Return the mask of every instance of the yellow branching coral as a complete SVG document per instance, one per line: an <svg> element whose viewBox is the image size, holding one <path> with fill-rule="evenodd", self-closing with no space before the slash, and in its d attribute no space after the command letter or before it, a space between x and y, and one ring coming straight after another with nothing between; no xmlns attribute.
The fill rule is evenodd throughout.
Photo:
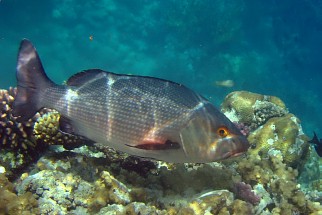
<svg viewBox="0 0 322 215"><path fill-rule="evenodd" d="M62 145L66 148L71 148L79 146L85 143L86 140L80 136L78 136L70 134L62 133L59 128L59 124L60 114L56 111L51 111L45 114L44 114L38 118L34 126L34 130L33 130L35 137L37 140L45 143L51 145Z"/></svg>
<svg viewBox="0 0 322 215"><path fill-rule="evenodd" d="M58 132L59 130L59 121L60 115L57 111L53 111L48 113L47 113L42 116L38 118L34 126L34 134L37 139L44 141L44 142L49 144L53 144L53 141L61 142L63 141L61 138L62 134Z"/></svg>

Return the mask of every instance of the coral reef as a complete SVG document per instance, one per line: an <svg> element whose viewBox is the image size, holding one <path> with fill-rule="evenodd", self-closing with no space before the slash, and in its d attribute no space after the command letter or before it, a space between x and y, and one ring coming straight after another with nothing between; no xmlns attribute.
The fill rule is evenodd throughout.
<svg viewBox="0 0 322 215"><path fill-rule="evenodd" d="M52 110L46 108L41 110L32 118L25 122L18 122L12 114L13 106L13 102L16 95L16 88L11 87L7 90L0 90L0 154L2 159L0 159L0 165L2 165L8 170L6 173L8 177L12 177L15 171L19 171L34 161L38 159L42 152L43 152L47 149L48 145L55 144L60 144L69 149L74 148L89 142L87 139L78 136L66 134L59 131L59 114Z"/></svg>
<svg viewBox="0 0 322 215"><path fill-rule="evenodd" d="M300 190L300 186L297 182L296 179L298 175L298 171L290 167L283 163L283 157L281 153L276 154L270 154L267 159L263 159L257 155L251 154L249 156L238 163L237 171L241 173L244 181L256 187L254 192L258 192L262 197L261 201L256 209L256 215L264 211L268 212L269 208L271 213L290 214L298 213L303 214L307 214L316 213L322 210L322 208L319 203L308 200L305 196L304 192Z"/></svg>
<svg viewBox="0 0 322 215"><path fill-rule="evenodd" d="M34 124L33 131L33 133L38 142L41 142L48 145L62 145L67 149L72 149L80 146L90 142L90 141L83 137L69 134L61 132L59 129L59 124L60 114L56 111L52 110L48 110L48 112L46 113L41 115Z"/></svg>
<svg viewBox="0 0 322 215"><path fill-rule="evenodd" d="M299 164L303 166L307 159L308 154L309 150L309 145L307 136L303 134L302 128L299 121L297 117L292 114L288 114L281 117L275 117L270 119L263 125L250 134L248 137L249 142L254 146L249 151L249 153L258 154L262 157L265 157L269 153L275 153L272 151L276 150L280 151L283 155L284 161L287 165L298 168Z"/></svg>
<svg viewBox="0 0 322 215"><path fill-rule="evenodd" d="M229 164L212 163L208 164L173 164L168 166L158 162L160 167L156 169L151 169L144 174L137 172L139 163L133 162L132 169L121 167L122 162L118 160L111 161L108 157L102 156L96 157L87 147L88 153L74 153L63 151L49 152L39 160L32 174L26 175L24 179L15 183L19 195L30 192L37 196L40 212L54 214L58 211L62 214L72 213L93 214L103 214L108 211L117 214L152 214L254 214L279 212L283 214L299 213L304 214L316 213L322 209L319 204L311 201L304 195L296 181L298 171L284 164L281 154L271 155L266 159L262 159L258 156L250 155L244 158L240 158ZM241 188L236 191L236 186Z"/></svg>
<svg viewBox="0 0 322 215"><path fill-rule="evenodd" d="M103 214L107 211L112 210L134 214L140 213L145 214L153 213L158 214L193 214L216 213L220 211L254 211L253 206L243 200L235 199L233 193L228 190L232 185L232 178L238 179L233 170L222 165L217 164L187 165L175 165L171 171L164 165L157 172L151 171L144 176L128 169L124 169L118 165L118 170L113 167L118 164L114 163L103 162L106 158L97 163L97 158L91 157L84 157L80 154L70 154L67 158L63 158L54 153L45 155L39 160L33 174L28 175L22 180L17 182L16 188L19 195L23 195L27 192L31 192L36 195L39 203L39 209L41 213L62 214L81 212L85 214ZM209 189L214 190L209 193Z"/></svg>
<svg viewBox="0 0 322 215"><path fill-rule="evenodd" d="M253 93L245 91L236 91L227 95L224 101L221 106L222 112L232 121L236 122L243 123L251 128L253 130L266 123L265 122L269 119L273 117L278 117L283 116L288 113L285 105L283 101L278 98L274 96L270 96Z"/></svg>
<svg viewBox="0 0 322 215"><path fill-rule="evenodd" d="M33 125L37 118L41 115L38 113L32 118L25 122L17 122L15 117L12 114L13 103L16 92L16 88L10 88L7 90L0 90L0 109L1 113L0 124L0 155L1 153L0 165L3 165L7 169L6 176L13 176L13 172L18 171L26 166L38 158L40 153L47 147L38 143L33 135Z"/></svg>
<svg viewBox="0 0 322 215"><path fill-rule="evenodd" d="M243 123L234 122L234 123L236 126L244 136L248 136L250 132L250 130L249 126L248 126Z"/></svg>
<svg viewBox="0 0 322 215"><path fill-rule="evenodd" d="M321 201L321 182L315 172L307 174L311 181L310 189L316 189L316 192L303 191L297 180L299 174L300 166L308 155L310 150L298 119L293 115L287 113L282 101L276 98L266 99L256 94L261 99L270 104L264 107L274 107L263 116L258 115L259 111L244 105L245 109L252 110L253 118L265 119L258 124L259 120L252 120L250 124L239 120L238 125L248 137L253 146L249 151L246 156L224 161L220 163L196 164L173 164L134 157L105 146L97 145L87 145L74 149L74 143L78 146L83 144L86 140L81 137L65 136L59 132L59 113L49 110L44 113L39 113L33 123L31 138L39 145L46 145L48 150L42 154L36 165L30 169L15 173L17 178L12 185L4 176L8 167L0 168L0 195L6 205L0 206L0 212L11 214L19 213L42 214L142 214L227 214L318 214L322 209L317 201ZM263 107L255 101L251 106ZM238 116L242 119L245 112L241 111ZM5 154L9 155L15 151L9 151ZM276 115L278 109L282 115ZM15 161L24 163L24 159ZM2 157L13 162L13 158L9 159ZM253 125L252 129L248 128Z"/></svg>
<svg viewBox="0 0 322 215"><path fill-rule="evenodd" d="M310 197L309 198L322 204L322 179L321 181L322 163L321 158L318 156L313 147L310 147L310 156L304 166L300 176L297 181L301 184L301 189L305 190L305 194Z"/></svg>
<svg viewBox="0 0 322 215"><path fill-rule="evenodd" d="M233 188L234 193L235 193L237 198L241 199L254 205L258 204L260 201L260 196L256 195L252 189L252 188L250 185L243 182L236 182Z"/></svg>
<svg viewBox="0 0 322 215"><path fill-rule="evenodd" d="M14 186L5 176L5 174L0 173L0 214L16 215L17 214L40 214L39 212L38 203L31 192L26 192L22 195L17 195L14 191Z"/></svg>
<svg viewBox="0 0 322 215"><path fill-rule="evenodd" d="M221 107L223 112L242 129L242 132L246 134L251 131L248 139L252 146L248 153L258 154L262 157L266 157L270 153L274 153L277 151L281 151L284 157L284 162L289 166L301 169L305 163L309 155L309 150L308 137L303 132L302 127L298 118L292 114L289 114L284 102L280 99L274 96L269 96L243 91L236 91L227 95Z"/></svg>
<svg viewBox="0 0 322 215"><path fill-rule="evenodd" d="M1 148L8 148L13 149L16 151L25 151L31 148L35 147L36 143L33 137L33 124L35 121L36 117L31 119L26 122L21 123L16 121L16 117L12 116L12 107L15 95L16 95L16 88L10 88L7 90L0 90L0 109L1 113L0 124L0 136Z"/></svg>
<svg viewBox="0 0 322 215"><path fill-rule="evenodd" d="M124 169L117 173L112 170L111 164L101 167L92 159L88 158L85 164L78 155L65 160L70 163L64 168L59 168L63 164L56 163L56 170L52 167L53 161L59 162L61 160L42 160L41 170L37 173L28 177L17 187L21 195L28 190L38 194L41 202L40 210L55 213L58 209L65 213L82 211L86 214L102 214L107 211L116 211L134 214L139 211L143 214L152 212L158 214L203 214L207 212L214 214L228 213L233 214L251 214L258 210L267 210L272 207L272 201L277 205L272 209L286 212L297 203L300 212L309 212L318 211L318 205L307 200L300 190L294 180L297 172L285 166L282 162L274 161L274 167L278 168L279 176L274 175L273 170L265 184L261 188L269 191L270 204L261 204L255 207L243 200L234 198L234 194L226 190L219 190L227 185L222 184L223 178L217 176L221 172L234 172L223 166L213 173L208 172L215 166L202 165L192 169L182 165L177 166L174 170L167 170L163 168L156 174L151 173L144 177ZM239 168L247 175L253 175L244 165L252 165L253 158L248 158L240 162ZM208 184L209 177L220 182L217 188ZM179 175L182 182L188 182L175 190L174 186L178 185L177 179ZM257 162L261 169L273 165L267 163ZM91 179L84 180L84 171L91 175ZM287 195L287 202L280 203L279 199ZM191 183L197 179L194 175L201 181L197 184ZM46 200L55 200L49 204L45 204ZM255 180L248 180L251 184L256 184ZM82 171L78 165L86 167ZM204 192L210 188L215 191ZM254 192L260 190L257 185ZM270 179L273 183L268 187ZM263 198L262 190L259 195ZM303 201L307 205L303 207ZM97 172L97 168L102 170ZM268 189L272 185L272 190Z"/></svg>

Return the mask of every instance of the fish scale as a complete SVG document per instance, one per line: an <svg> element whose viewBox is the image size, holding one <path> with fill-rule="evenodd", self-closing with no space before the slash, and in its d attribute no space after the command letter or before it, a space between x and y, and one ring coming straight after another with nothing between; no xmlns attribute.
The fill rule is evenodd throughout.
<svg viewBox="0 0 322 215"><path fill-rule="evenodd" d="M37 52L33 45L27 40L22 40L19 50L17 68L17 94L14 104L14 115L21 121L29 119L41 108L53 108L61 114L60 129L64 132L82 136L96 143L113 147L118 150L137 156L173 162L210 162L237 156L244 153L249 148L249 143L232 122L213 105L207 100L187 87L177 83L157 78L140 76L122 75L95 69L86 70L76 74L69 78L65 85L57 85L49 79L44 70Z"/></svg>

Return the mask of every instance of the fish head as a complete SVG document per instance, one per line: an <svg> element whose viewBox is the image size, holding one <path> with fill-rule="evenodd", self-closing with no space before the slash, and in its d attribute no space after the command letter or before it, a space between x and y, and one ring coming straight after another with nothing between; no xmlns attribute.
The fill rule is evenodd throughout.
<svg viewBox="0 0 322 215"><path fill-rule="evenodd" d="M247 151L250 145L247 139L233 123L222 113L210 104L206 104L201 108L195 111L194 116L190 119L188 124L181 130L180 137L186 156L191 157L194 162L209 162L221 160L241 155Z"/></svg>

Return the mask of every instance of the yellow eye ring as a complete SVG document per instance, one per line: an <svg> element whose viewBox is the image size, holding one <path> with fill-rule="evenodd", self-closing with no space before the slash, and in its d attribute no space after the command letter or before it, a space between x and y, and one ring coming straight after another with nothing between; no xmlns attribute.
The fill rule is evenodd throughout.
<svg viewBox="0 0 322 215"><path fill-rule="evenodd" d="M223 138L229 135L229 132L227 128L225 127L219 127L217 130L217 134L221 137Z"/></svg>

